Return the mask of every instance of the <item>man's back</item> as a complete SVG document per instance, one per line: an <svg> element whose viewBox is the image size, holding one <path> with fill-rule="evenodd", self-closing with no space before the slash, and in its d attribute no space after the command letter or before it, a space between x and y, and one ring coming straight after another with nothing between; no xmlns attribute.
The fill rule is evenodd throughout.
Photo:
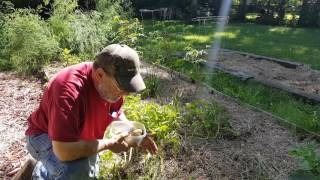
<svg viewBox="0 0 320 180"><path fill-rule="evenodd" d="M80 139L96 139L102 135L106 126L112 121L112 119L107 110L117 111L121 107L122 101L113 106L102 99L100 97L94 86L91 75L92 67L92 63L82 63L64 69L60 72L49 82L48 86L43 95L39 108L35 111L32 114L28 119L29 125L26 135L35 135L44 133L48 133L51 140L54 140L68 142L76 141ZM84 129L84 124L86 128Z"/></svg>

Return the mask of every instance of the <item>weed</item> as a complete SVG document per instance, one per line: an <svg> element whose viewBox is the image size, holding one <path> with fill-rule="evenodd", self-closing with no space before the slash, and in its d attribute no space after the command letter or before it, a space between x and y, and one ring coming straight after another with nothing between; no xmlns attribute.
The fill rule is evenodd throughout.
<svg viewBox="0 0 320 180"><path fill-rule="evenodd" d="M159 92L158 92L160 89L160 82L156 75L152 74L152 75L144 80L146 85L146 89L142 92L141 97L144 99L149 98L153 98L157 96Z"/></svg>
<svg viewBox="0 0 320 180"><path fill-rule="evenodd" d="M229 133L233 133L229 121L229 116L227 110L223 107L214 102L209 102L202 100L198 100L193 102L185 104L185 112L184 119L187 124L191 124L192 131L192 135L196 136L205 137L216 137L225 135Z"/></svg>
<svg viewBox="0 0 320 180"><path fill-rule="evenodd" d="M71 54L69 49L65 48L63 51L63 58L65 63L64 66L68 66L79 63L81 61L79 57L76 56Z"/></svg>
<svg viewBox="0 0 320 180"><path fill-rule="evenodd" d="M300 169L292 173L291 178L293 179L296 177L302 177L312 179L319 179L320 177L320 155L318 151L317 153L317 148L318 148L316 144L308 144L307 146L297 145L293 146L289 152L289 156L290 155L299 159L300 165Z"/></svg>

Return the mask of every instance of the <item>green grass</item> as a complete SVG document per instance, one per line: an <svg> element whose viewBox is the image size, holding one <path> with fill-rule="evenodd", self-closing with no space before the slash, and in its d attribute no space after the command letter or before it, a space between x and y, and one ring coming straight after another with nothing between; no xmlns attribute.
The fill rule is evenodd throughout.
<svg viewBox="0 0 320 180"><path fill-rule="evenodd" d="M145 31L148 32L157 30L162 32L166 32L170 38L172 43L178 48L186 44L190 44L194 47L204 49L205 45L212 45L214 41L214 37L220 36L222 39L221 47L224 48L242 51L272 57L284 59L309 65L315 69L320 69L320 43L320 29L292 28L250 24L229 24L223 33L216 33L214 25L186 25L180 22L166 22L164 23L145 21Z"/></svg>
<svg viewBox="0 0 320 180"><path fill-rule="evenodd" d="M297 29L247 24L233 24L228 26L226 32L218 34L213 32L213 27L207 26L186 25L179 22L145 22L145 34L159 30L158 35L151 38L147 38L140 44L144 60L151 62L160 64L194 77L195 71L198 76L198 80L204 81L206 76L204 73L199 73L199 67L175 55L177 51L184 51L185 47L190 47L198 49L205 49L205 45L211 45L215 36L222 36L222 47L232 49L268 56L294 60L294 61L311 65L314 68L320 69L320 63L317 63L320 52L320 46L317 45L320 39L317 35L320 31L316 29ZM224 73L219 72L215 72L207 83L214 88L226 94L239 99L242 101L270 112L275 115L283 118L301 127L314 132L319 132L320 128L320 105L313 105L284 91L268 87L255 82L250 81L244 82L234 77Z"/></svg>

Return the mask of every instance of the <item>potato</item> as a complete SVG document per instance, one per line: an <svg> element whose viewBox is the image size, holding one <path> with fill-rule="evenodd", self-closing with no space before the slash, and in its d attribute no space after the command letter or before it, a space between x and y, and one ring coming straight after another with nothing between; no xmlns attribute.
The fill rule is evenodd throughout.
<svg viewBox="0 0 320 180"><path fill-rule="evenodd" d="M142 135L143 131L140 129L136 129L132 131L131 134L133 136L138 136Z"/></svg>

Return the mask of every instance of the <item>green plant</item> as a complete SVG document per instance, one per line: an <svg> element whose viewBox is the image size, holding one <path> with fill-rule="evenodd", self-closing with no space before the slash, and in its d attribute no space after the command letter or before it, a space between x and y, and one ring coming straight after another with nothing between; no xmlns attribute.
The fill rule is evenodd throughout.
<svg viewBox="0 0 320 180"><path fill-rule="evenodd" d="M132 5L131 1L123 0L97 0L96 3L96 5L97 11L102 13L104 17L104 19L112 19L112 17L119 16L123 19L127 19L131 17L132 17L133 13Z"/></svg>
<svg viewBox="0 0 320 180"><path fill-rule="evenodd" d="M59 43L60 47L70 49L72 53L81 57L84 59L92 58L99 49L106 44L106 35L109 32L104 29L100 28L101 14L95 11L87 12L83 12L79 10L76 10L77 2L72 0L63 1L59 0L54 2L54 13L48 20L50 28L56 39Z"/></svg>
<svg viewBox="0 0 320 180"><path fill-rule="evenodd" d="M100 173L100 179L155 179L162 176L163 168L163 157L168 153L175 153L179 150L180 142L180 138L176 131L178 127L179 113L180 115L179 109L175 106L171 104L167 105L160 105L154 102L146 101L141 101L140 96L126 96L124 109L126 115L129 120L142 122L146 127L149 134L154 137L159 148L158 156L143 155L137 148L128 154L133 154L131 159L130 157L119 154L115 154L109 151L103 154L101 158Z"/></svg>
<svg viewBox="0 0 320 180"><path fill-rule="evenodd" d="M320 155L318 151L316 150L320 148L315 144L308 144L307 146L297 145L293 146L290 150L288 154L294 157L298 158L298 159L300 163L300 169L292 173L291 178L294 179L294 177L309 177L309 179L319 179L320 177Z"/></svg>
<svg viewBox="0 0 320 180"><path fill-rule="evenodd" d="M152 74L152 75L144 80L145 81L146 89L142 92L141 97L144 99L149 98L147 97L152 98L153 98L157 96L159 92L158 92L160 88L160 82L156 75Z"/></svg>
<svg viewBox="0 0 320 180"><path fill-rule="evenodd" d="M142 122L148 130L149 134L155 135L155 139L160 146L162 147L166 146L168 151L175 153L179 150L180 140L179 136L176 131L179 125L180 114L180 110L175 106L173 104L161 105L151 101L140 101L140 96L127 96L125 100L125 104L124 108L126 116L129 120Z"/></svg>
<svg viewBox="0 0 320 180"><path fill-rule="evenodd" d="M121 7L120 4L128 4L121 0L101 0L97 1L97 10L84 12L78 9L77 8L77 1L73 0L58 0L54 2L54 14L48 20L50 28L61 47L69 49L75 55L85 60L92 58L101 48L112 43L122 43L134 47L139 36L142 27L138 19L128 20L129 13L124 13L124 7ZM131 9L127 5L126 8Z"/></svg>
<svg viewBox="0 0 320 180"><path fill-rule="evenodd" d="M137 41L142 32L143 28L138 19L136 18L130 20L121 18L121 16L115 16L112 20L111 22L112 32L109 36L108 39L110 43L116 43L125 44L132 47L136 47Z"/></svg>
<svg viewBox="0 0 320 180"><path fill-rule="evenodd" d="M58 56L59 48L57 43L48 29L45 22L41 20L39 16L35 14L30 10L21 10L21 9L9 14L4 17L4 21L2 29L2 33L1 38L3 49L0 50L0 57L5 60L4 63L5 67L15 68L18 72L26 74L34 74L39 72L43 65L49 61L54 59Z"/></svg>
<svg viewBox="0 0 320 180"><path fill-rule="evenodd" d="M189 75L194 79L200 79L200 80L204 78L203 75L201 68L202 67L201 65L206 62L205 58L204 60L205 52L202 50L199 51L191 47L187 47L184 49L186 52L184 59L184 60L189 62L193 65L193 69L189 72Z"/></svg>
<svg viewBox="0 0 320 180"><path fill-rule="evenodd" d="M184 113L184 119L186 124L191 124L192 131L192 135L196 136L205 137L215 137L222 136L227 134L229 135L233 133L229 120L230 117L226 109L214 102L209 102L202 100L198 100L190 103L186 103Z"/></svg>
<svg viewBox="0 0 320 180"><path fill-rule="evenodd" d="M109 151L103 153L100 157L100 169L98 179L115 179L113 180L124 179L132 180L137 179L157 179L162 177L163 167L163 159L162 155L158 155L152 156L148 154L143 154L137 150L131 149L130 152L134 153L132 159L128 160L128 154L116 154Z"/></svg>
<svg viewBox="0 0 320 180"><path fill-rule="evenodd" d="M65 48L63 51L63 58L65 63L64 66L67 66L79 63L81 60L80 58L76 56L71 54L69 49Z"/></svg>

